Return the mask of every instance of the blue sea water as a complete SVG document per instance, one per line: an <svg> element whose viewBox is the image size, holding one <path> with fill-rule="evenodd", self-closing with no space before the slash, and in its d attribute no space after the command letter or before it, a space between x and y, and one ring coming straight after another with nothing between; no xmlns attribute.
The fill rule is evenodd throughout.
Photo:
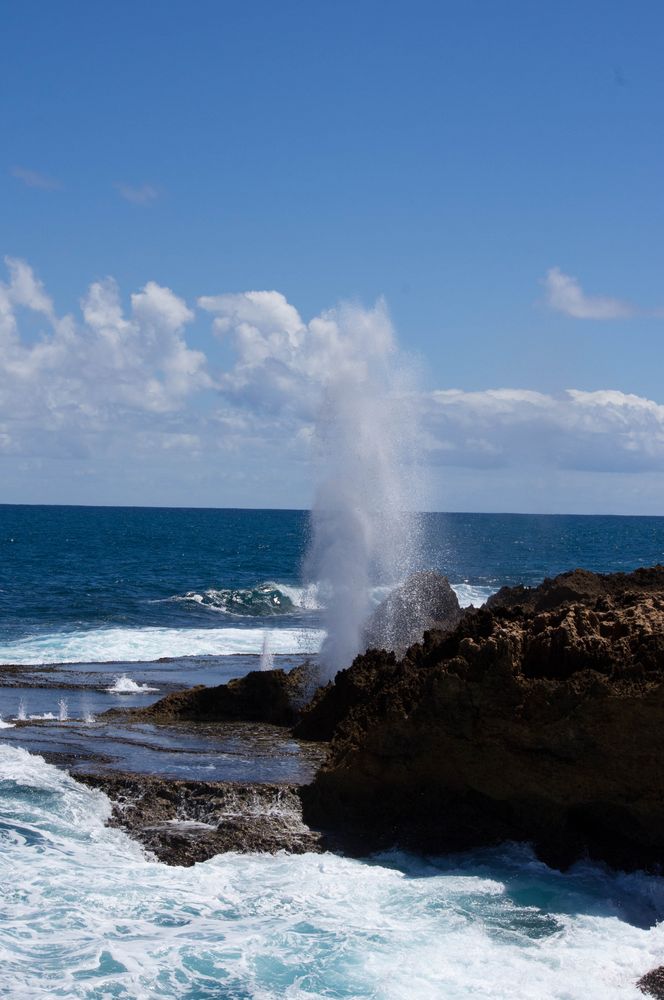
<svg viewBox="0 0 664 1000"><path fill-rule="evenodd" d="M208 656L259 652L265 630L270 630L276 653L316 649L322 625L315 589L301 587L301 567L308 534L308 515L301 511L21 506L0 506L0 663L144 661L159 657ZM537 583L545 577L579 565L600 572L626 570L664 560L664 518L461 514L423 514L423 565L446 573L464 603L480 603L503 583ZM376 601L397 581L376 580Z"/></svg>
<svg viewBox="0 0 664 1000"><path fill-rule="evenodd" d="M318 649L325 621L315 587L303 588L299 574L309 526L304 512L0 506L0 665L0 701L4 725L13 725L18 714L56 717L0 730L0 995L15 998L233 998L309 1000L313 998L587 1000L640 997L635 980L664 957L664 882L641 873L626 875L584 864L563 875L537 862L522 844L453 857L422 859L393 853L362 862L330 855L223 855L187 870L153 862L122 832L104 826L110 806L104 795L81 785L41 756L56 749L82 761L91 744L124 767L190 776L307 780L312 760L284 736L262 756L265 734L250 746L233 730L220 737L136 728L131 740L96 715L118 704L143 704L178 686L223 680L255 668L266 634L278 665L291 665ZM433 514L424 516L424 563L447 574L463 603L479 603L504 583L531 582L575 566L611 572L664 561L664 518ZM376 602L397 581L376 580Z"/></svg>

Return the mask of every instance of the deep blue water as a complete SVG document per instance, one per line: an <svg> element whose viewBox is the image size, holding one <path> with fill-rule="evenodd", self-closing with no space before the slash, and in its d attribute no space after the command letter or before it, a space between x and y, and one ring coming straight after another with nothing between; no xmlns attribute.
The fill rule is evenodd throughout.
<svg viewBox="0 0 664 1000"><path fill-rule="evenodd" d="M318 628L321 619L315 608L304 609L299 594L301 564L307 540L308 514L301 511L264 510L14 506L0 506L0 648L11 641L64 630L164 628L190 630L230 628ZM422 564L447 574L463 598L477 602L505 583L536 583L545 577L578 566L602 572L626 570L664 560L664 517L495 515L491 514L423 514L424 538ZM200 652L194 642L191 653ZM179 647L176 656L188 652Z"/></svg>
<svg viewBox="0 0 664 1000"><path fill-rule="evenodd" d="M189 509L41 506L0 506L0 615L3 627L82 625L209 625L215 620L195 603L163 605L163 599L220 588L250 588L263 581L297 582L308 520L304 512Z"/></svg>

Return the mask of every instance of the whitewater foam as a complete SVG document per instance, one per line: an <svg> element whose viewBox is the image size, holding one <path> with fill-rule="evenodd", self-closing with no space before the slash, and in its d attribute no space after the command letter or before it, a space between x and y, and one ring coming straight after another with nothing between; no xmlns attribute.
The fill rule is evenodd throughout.
<svg viewBox="0 0 664 1000"><path fill-rule="evenodd" d="M396 854L369 863L330 855L222 855L191 868L168 867L148 859L122 831L105 827L111 805L102 793L77 784L68 775L23 750L0 744L1 893L4 923L0 947L0 994L37 1000L59 996L79 1000L215 997L241 1000L312 1000L324 996L357 1000L467 1000L644 1000L634 984L639 976L662 961L664 926L651 924L664 910L663 880L641 874L619 875L586 865L564 875L547 869L521 848L428 862Z"/></svg>
<svg viewBox="0 0 664 1000"><path fill-rule="evenodd" d="M464 583L450 585L455 592L459 601L461 607L473 606L478 607L482 606L497 589L496 587L481 585L473 585Z"/></svg>
<svg viewBox="0 0 664 1000"><path fill-rule="evenodd" d="M190 629L156 627L134 628L108 628L42 634L24 639L0 644L0 662L22 665L47 663L148 662L164 657L221 656L240 654L261 654L264 629L226 628ZM273 632L272 651L277 654L316 653L320 647L324 633L319 629L278 629Z"/></svg>
<svg viewBox="0 0 664 1000"><path fill-rule="evenodd" d="M112 685L104 689L107 693L118 694L155 693L160 689L155 687L151 687L146 684L140 684L125 674L117 677Z"/></svg>

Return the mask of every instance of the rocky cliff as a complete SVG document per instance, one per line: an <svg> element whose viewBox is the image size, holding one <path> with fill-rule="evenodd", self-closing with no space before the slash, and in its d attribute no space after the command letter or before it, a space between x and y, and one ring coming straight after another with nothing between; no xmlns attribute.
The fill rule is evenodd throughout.
<svg viewBox="0 0 664 1000"><path fill-rule="evenodd" d="M306 820L333 835L340 846L361 851L397 844L418 850L437 852L510 839L530 839L545 860L563 866L585 853L623 867L658 865L664 857L664 567L602 577L579 570L532 588L505 589L487 607L465 617L453 632L430 631L399 660L392 654L369 651L315 698L296 731L309 738L332 738L328 759L311 786L303 790Z"/></svg>

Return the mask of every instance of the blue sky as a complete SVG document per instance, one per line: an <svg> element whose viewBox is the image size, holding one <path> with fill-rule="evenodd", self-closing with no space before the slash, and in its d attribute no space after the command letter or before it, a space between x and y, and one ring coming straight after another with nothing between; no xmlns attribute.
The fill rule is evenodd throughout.
<svg viewBox="0 0 664 1000"><path fill-rule="evenodd" d="M0 381L0 472L6 501L101 502L307 506L311 492L307 439L308 415L257 405L264 371L256 369L245 398L228 392L228 374L248 363L237 343L237 306L223 336L199 298L263 290L280 292L306 324L342 299L372 305L383 295L403 349L420 358L423 421L431 447L423 459L431 468L430 505L442 509L664 512L664 275L662 182L664 162L664 9L658 2L385 2L200 2L28 3L5 5L0 43L0 253L28 265L52 302L49 308L1 272L5 299L4 383ZM79 302L110 275L125 318L113 328L84 321ZM121 360L108 346L116 336L124 338ZM72 314L77 334L62 332L65 315ZM261 327L280 322L279 301ZM173 301L143 289L171 289Z"/></svg>

